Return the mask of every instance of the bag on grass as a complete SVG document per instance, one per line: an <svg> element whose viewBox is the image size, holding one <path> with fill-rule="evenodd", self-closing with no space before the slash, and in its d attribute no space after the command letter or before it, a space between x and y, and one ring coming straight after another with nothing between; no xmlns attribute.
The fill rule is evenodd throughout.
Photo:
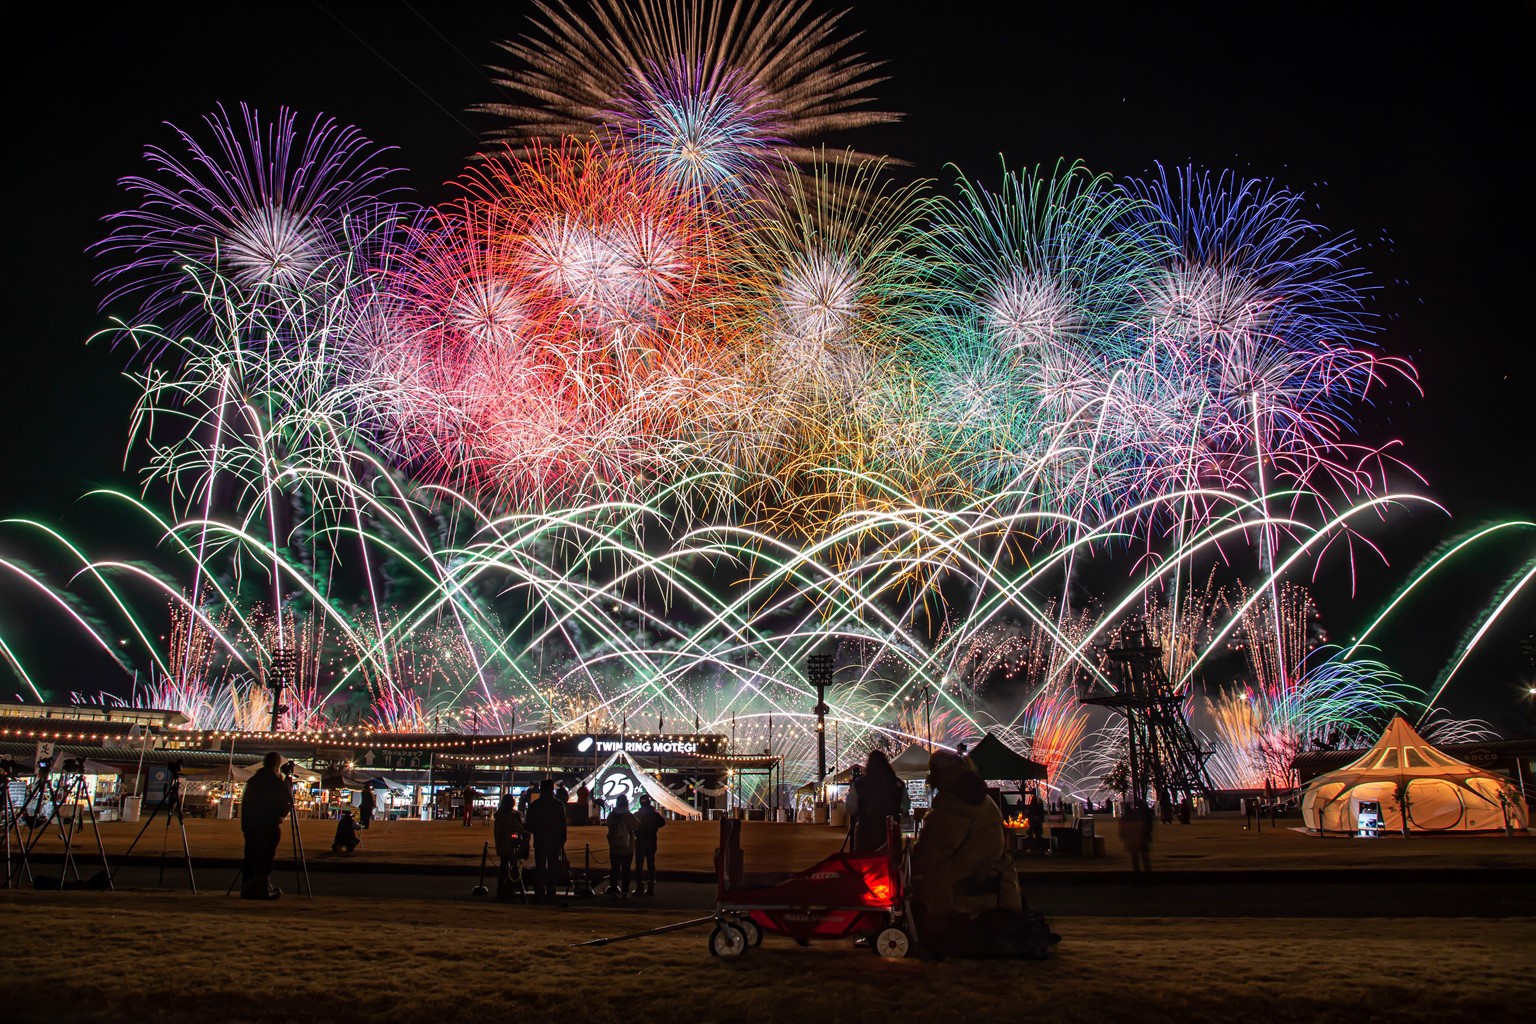
<svg viewBox="0 0 1536 1024"><path fill-rule="evenodd" d="M968 919L965 923L955 922L950 929L951 956L968 959L1020 959L1043 960L1048 958L1052 946L1060 941L1060 937L1052 932L1043 915L1032 911L1016 912L1001 910L990 910Z"/></svg>

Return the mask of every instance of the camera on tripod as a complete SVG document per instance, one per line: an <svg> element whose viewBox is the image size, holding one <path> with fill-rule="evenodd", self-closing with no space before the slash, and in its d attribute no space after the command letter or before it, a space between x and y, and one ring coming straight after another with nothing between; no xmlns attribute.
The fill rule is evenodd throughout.
<svg viewBox="0 0 1536 1024"><path fill-rule="evenodd" d="M0 761L0 775L4 775L10 777L26 773L29 769L24 765L14 760L6 758Z"/></svg>
<svg viewBox="0 0 1536 1024"><path fill-rule="evenodd" d="M63 771L69 773L84 773L85 758L81 757L74 758L66 758L63 763Z"/></svg>
<svg viewBox="0 0 1536 1024"><path fill-rule="evenodd" d="M182 760L178 758L167 762L166 769L171 780L177 780L181 777L184 765Z"/></svg>
<svg viewBox="0 0 1536 1024"><path fill-rule="evenodd" d="M290 760L282 764L280 771L286 779L292 781L296 767L296 763Z"/></svg>
<svg viewBox="0 0 1536 1024"><path fill-rule="evenodd" d="M40 777L48 775L53 768L54 758L51 756L36 759L35 774Z"/></svg>

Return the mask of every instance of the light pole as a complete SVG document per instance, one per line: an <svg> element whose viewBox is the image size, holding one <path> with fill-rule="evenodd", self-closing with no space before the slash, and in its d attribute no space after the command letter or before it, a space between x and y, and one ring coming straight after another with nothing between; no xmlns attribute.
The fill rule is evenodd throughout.
<svg viewBox="0 0 1536 1024"><path fill-rule="evenodd" d="M270 732L277 734L280 714L288 709L281 702L282 692L296 674L298 663L297 652L290 648L281 648L271 654L266 686L272 693Z"/></svg>
<svg viewBox="0 0 1536 1024"><path fill-rule="evenodd" d="M923 683L923 731L928 739L928 751L930 755L934 751L934 695L928 683Z"/></svg>
<svg viewBox="0 0 1536 1024"><path fill-rule="evenodd" d="M546 777L551 777L553 717L553 690L546 693Z"/></svg>
<svg viewBox="0 0 1536 1024"><path fill-rule="evenodd" d="M825 700L825 690L832 680L834 659L831 654L813 654L808 657L807 668L808 681L816 688L817 702L813 710L817 720L818 783L827 776L826 743L826 715L830 709Z"/></svg>

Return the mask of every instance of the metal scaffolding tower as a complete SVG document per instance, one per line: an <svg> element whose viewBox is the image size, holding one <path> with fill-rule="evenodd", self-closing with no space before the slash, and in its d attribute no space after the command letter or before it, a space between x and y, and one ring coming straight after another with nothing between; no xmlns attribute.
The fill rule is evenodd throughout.
<svg viewBox="0 0 1536 1024"><path fill-rule="evenodd" d="M1163 649L1151 640L1141 619L1130 622L1122 645L1106 651L1118 690L1112 691L1090 685L1079 695L1082 703L1107 707L1125 716L1127 724L1128 763L1131 787L1126 797L1134 802L1146 802L1149 787L1160 801L1172 805L1180 795L1207 792L1213 788L1205 763L1210 753L1201 751L1184 712L1184 695L1174 692L1163 666Z"/></svg>

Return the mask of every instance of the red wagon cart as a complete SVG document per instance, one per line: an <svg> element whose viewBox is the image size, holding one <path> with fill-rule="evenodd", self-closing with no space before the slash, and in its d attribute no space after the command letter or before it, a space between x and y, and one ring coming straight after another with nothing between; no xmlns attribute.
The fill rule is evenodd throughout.
<svg viewBox="0 0 1536 1024"><path fill-rule="evenodd" d="M734 959L761 943L764 934L785 935L803 945L812 940L831 940L868 936L877 955L890 959L905 958L916 943L910 908L910 856L896 822L887 822L887 844L880 851L855 853L839 852L780 882L756 887L744 884L739 820L722 820L719 846L715 855L717 903L708 947L712 955Z"/></svg>

